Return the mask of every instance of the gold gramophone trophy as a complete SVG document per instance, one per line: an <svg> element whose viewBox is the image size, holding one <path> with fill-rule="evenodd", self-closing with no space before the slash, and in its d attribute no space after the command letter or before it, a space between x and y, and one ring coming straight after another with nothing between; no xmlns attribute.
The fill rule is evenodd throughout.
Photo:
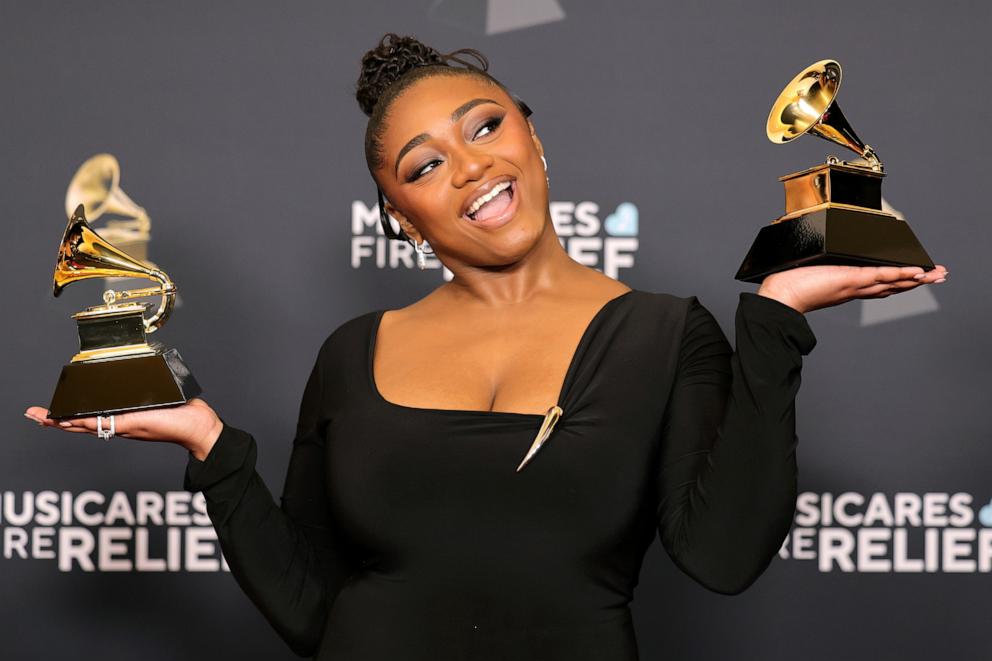
<svg viewBox="0 0 992 661"><path fill-rule="evenodd" d="M81 280L93 278L146 278L160 283L153 287L120 291L109 289L103 293L104 304L87 308L72 316L77 322L80 350L62 370L50 406L49 418L57 419L106 415L134 410L179 405L200 393L201 389L175 349L167 349L158 343L148 342L146 336L162 326L171 313L175 301L176 286L164 272L131 256L104 239L87 224L83 203L79 204L69 219L60 246L54 273L53 293L57 298L65 286ZM150 296L161 296L157 310L148 318L143 315L153 304L130 300Z"/></svg>
<svg viewBox="0 0 992 661"><path fill-rule="evenodd" d="M761 229L735 276L738 280L760 283L767 275L797 267L822 264L864 266L918 266L932 271L934 264L905 221L882 210L881 181L884 176L882 164L872 148L860 140L834 100L841 84L841 67L835 60L822 60L806 68L789 83L776 100L768 117L766 129L769 140L780 145L808 133L845 147L857 153L860 158L850 163L830 155L826 163L781 177L785 189L786 213Z"/></svg>

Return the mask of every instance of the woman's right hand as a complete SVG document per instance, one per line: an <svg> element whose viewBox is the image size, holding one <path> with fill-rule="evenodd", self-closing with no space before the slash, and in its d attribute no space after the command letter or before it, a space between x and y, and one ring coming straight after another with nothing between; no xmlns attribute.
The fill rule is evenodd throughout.
<svg viewBox="0 0 992 661"><path fill-rule="evenodd" d="M166 408L151 409L115 414L115 435L138 440L175 443L185 448L201 461L205 459L216 441L223 427L220 418L206 402L194 397L184 404ZM48 408L33 406L25 410L25 416L43 425L66 431L97 434L97 416L56 421L48 418ZM108 416L104 416L103 428L108 429Z"/></svg>

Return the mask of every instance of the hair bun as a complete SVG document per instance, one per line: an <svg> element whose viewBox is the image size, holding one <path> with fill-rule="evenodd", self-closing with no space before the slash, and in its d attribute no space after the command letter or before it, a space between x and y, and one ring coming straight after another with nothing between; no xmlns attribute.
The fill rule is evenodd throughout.
<svg viewBox="0 0 992 661"><path fill-rule="evenodd" d="M356 97L363 112L371 117L374 107L385 90L394 82L406 73L416 67L435 64L446 65L444 57L440 52L411 36L399 36L393 33L388 33L382 37L379 45L365 54L361 62L361 72L357 84Z"/></svg>

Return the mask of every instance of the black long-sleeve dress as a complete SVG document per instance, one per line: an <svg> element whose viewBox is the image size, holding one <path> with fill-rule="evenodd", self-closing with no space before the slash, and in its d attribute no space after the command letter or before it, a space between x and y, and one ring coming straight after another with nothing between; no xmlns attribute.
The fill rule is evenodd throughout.
<svg viewBox="0 0 992 661"><path fill-rule="evenodd" d="M205 462L189 456L184 486L191 491L202 490L225 557L240 585L297 655L336 661L551 661L634 661L638 656L629 606L645 552L657 534L676 565L707 588L728 595L744 590L766 569L791 525L796 495L795 397L799 389L802 359L817 342L803 314L773 299L742 291L737 308L735 353L711 313L695 298L632 290L605 303L586 328L568 369L557 404L564 410L545 445L519 473L516 469L545 419L541 414L414 408L385 401L374 385L372 362L381 309L342 323L323 343L306 386L280 506L255 471L256 445L250 434L227 424Z"/></svg>

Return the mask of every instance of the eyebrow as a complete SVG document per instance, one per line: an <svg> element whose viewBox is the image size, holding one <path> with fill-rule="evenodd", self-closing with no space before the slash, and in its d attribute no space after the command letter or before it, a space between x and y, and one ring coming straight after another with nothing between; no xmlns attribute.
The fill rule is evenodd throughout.
<svg viewBox="0 0 992 661"><path fill-rule="evenodd" d="M502 107L497 101L486 98L477 98L464 103L453 111L450 117L451 124L456 122L473 108L481 104L490 103L498 105ZM411 150L429 140L432 136L428 133L421 133L416 136L406 143L399 152L395 162L394 176L398 175L399 164L404 156Z"/></svg>

